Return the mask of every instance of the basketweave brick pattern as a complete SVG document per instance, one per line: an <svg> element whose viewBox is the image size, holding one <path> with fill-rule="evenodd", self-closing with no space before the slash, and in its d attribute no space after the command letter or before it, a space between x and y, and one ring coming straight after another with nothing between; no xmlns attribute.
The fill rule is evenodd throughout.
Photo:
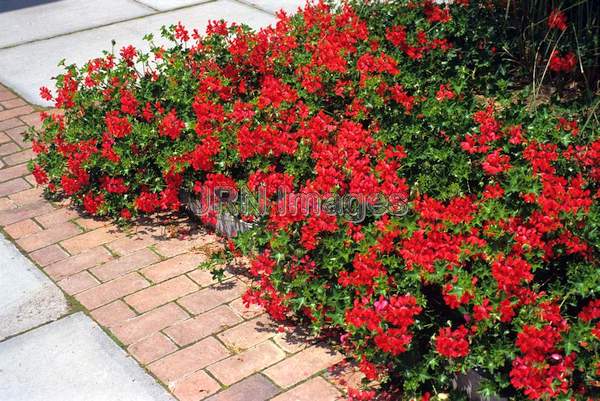
<svg viewBox="0 0 600 401"><path fill-rule="evenodd" d="M67 202L53 203L46 201L28 171L27 164L33 154L24 134L29 127L39 123L38 111L0 84L0 227L38 267L86 309L92 318L113 334L123 348L163 384L181 401L267 401L327 401L342 400L347 383L359 383L360 377L354 368L341 367L342 355L316 341L299 328L282 328L256 306L244 307L241 297L249 282L248 277L227 273L224 282L215 282L209 272L197 268L211 253L220 248L218 238L181 216L163 216L160 220L151 218L124 229L107 221L95 220L68 207Z"/></svg>

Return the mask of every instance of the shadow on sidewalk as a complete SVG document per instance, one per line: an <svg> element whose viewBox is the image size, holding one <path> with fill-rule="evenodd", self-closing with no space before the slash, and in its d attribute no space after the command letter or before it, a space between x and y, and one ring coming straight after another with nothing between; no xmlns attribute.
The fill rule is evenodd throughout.
<svg viewBox="0 0 600 401"><path fill-rule="evenodd" d="M19 9L37 6L55 2L61 0L0 0L0 13L17 10Z"/></svg>

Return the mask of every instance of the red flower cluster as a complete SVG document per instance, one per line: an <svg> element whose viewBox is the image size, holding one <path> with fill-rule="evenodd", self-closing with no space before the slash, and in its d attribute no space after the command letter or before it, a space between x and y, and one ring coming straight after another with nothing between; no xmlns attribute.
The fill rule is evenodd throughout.
<svg viewBox="0 0 600 401"><path fill-rule="evenodd" d="M107 128L108 132L113 136L117 138L122 138L128 135L132 132L132 126L127 117L119 117L118 111L112 111L107 113L105 117L105 121Z"/></svg>
<svg viewBox="0 0 600 401"><path fill-rule="evenodd" d="M574 368L575 354L564 355L557 347L561 338L560 333L555 327L548 325L540 329L530 326L525 326L522 332L518 335L516 343L523 355L515 359L510 373L512 385L518 389L522 389L525 395L534 400L549 397L555 397L567 393L570 386L570 376Z"/></svg>
<svg viewBox="0 0 600 401"><path fill-rule="evenodd" d="M436 350L439 354L451 358L458 358L467 356L469 353L469 342L467 337L469 332L464 326L461 326L455 330L453 330L449 327L443 328L439 332L435 342Z"/></svg>
<svg viewBox="0 0 600 401"><path fill-rule="evenodd" d="M551 29L557 29L564 32L567 28L567 18L565 13L558 9L554 9L550 14L547 21L548 27Z"/></svg>
<svg viewBox="0 0 600 401"><path fill-rule="evenodd" d="M554 51L551 56L549 62L549 67L551 71L558 72L568 73L573 71L577 64L577 57L574 52L569 52L562 57L558 51Z"/></svg>
<svg viewBox="0 0 600 401"><path fill-rule="evenodd" d="M165 136L173 140L178 139L182 131L185 127L185 123L177 118L177 114L175 110L172 110L164 116L159 126L159 131L160 135Z"/></svg>

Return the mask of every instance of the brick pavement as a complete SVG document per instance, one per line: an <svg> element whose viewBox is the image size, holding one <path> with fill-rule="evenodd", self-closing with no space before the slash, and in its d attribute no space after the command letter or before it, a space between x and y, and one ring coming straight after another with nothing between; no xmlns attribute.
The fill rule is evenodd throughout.
<svg viewBox="0 0 600 401"><path fill-rule="evenodd" d="M215 236L204 231L186 218L178 216L159 222L150 220L123 230L106 221L94 220L69 208L66 202L55 204L46 201L26 168L26 163L32 156L30 146L22 137L27 128L38 121L36 110L0 84L0 227L38 267L79 303L87 313L120 342L122 347L163 384L181 401L265 401L333 401L341 398L347 382L356 383L361 377L351 368L330 368L343 359L341 355L290 328L280 333L276 324L257 308L244 308L240 297L249 282L246 277L229 274L223 283L213 282L210 273L196 268L219 243Z"/></svg>

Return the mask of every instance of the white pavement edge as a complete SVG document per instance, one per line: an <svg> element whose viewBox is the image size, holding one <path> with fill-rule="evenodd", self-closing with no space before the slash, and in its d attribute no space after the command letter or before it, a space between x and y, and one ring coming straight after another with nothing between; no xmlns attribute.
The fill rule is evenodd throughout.
<svg viewBox="0 0 600 401"><path fill-rule="evenodd" d="M28 259L21 254L17 248L0 233L0 341L8 337L25 331L63 316L68 312L68 304L61 290Z"/></svg>

